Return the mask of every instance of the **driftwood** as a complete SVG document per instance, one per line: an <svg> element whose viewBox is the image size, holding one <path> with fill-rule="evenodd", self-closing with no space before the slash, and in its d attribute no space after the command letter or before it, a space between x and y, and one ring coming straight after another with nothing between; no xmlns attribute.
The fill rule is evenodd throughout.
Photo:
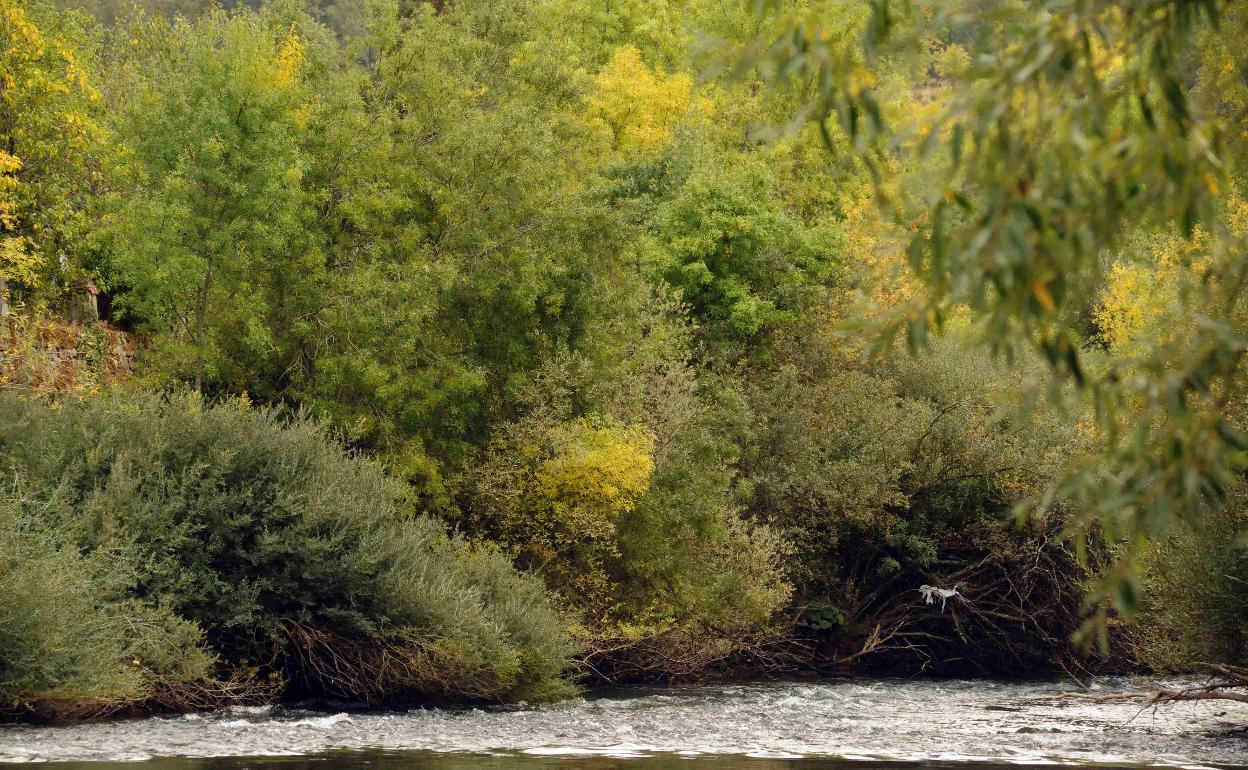
<svg viewBox="0 0 1248 770"><path fill-rule="evenodd" d="M254 670L235 670L225 678L180 682L160 682L150 685L144 692L123 698L86 698L70 695L51 694L16 703L0 705L0 722L17 720L56 723L95 719L121 714L147 714L157 712L183 713L187 712L218 710L232 706L259 705L274 702L284 685L279 679L261 679Z"/></svg>
<svg viewBox="0 0 1248 770"><path fill-rule="evenodd" d="M814 651L782 629L740 632L705 625L689 628L682 627L634 638L603 636L584 640L578 663L589 683L615 685L653 683L698 682L739 676L745 673L764 676L790 674L806 668Z"/></svg>
<svg viewBox="0 0 1248 770"><path fill-rule="evenodd" d="M947 551L933 569L917 572L907 570L893 583L860 600L848 614L848 631L860 641L855 649L842 642L829 654L840 668L862 667L893 672L968 675L1031 675L1040 670L1060 670L1072 675L1087 673L1088 662L1069 641L1083 621L1083 580L1087 575L1056 534L1033 535L1007 549Z"/></svg>
<svg viewBox="0 0 1248 770"><path fill-rule="evenodd" d="M1210 681L1204 684L1185 688L1160 688L1156 690L1124 693L1113 693L1101 695L1079 692L1063 692L1031 699L1032 702L1049 702L1058 700L1079 699L1098 703L1116 701L1143 701L1144 707L1157 706L1176 702L1216 700L1248 703L1248 668L1224 664L1206 664L1205 668L1210 672Z"/></svg>
<svg viewBox="0 0 1248 770"><path fill-rule="evenodd" d="M291 690L302 695L338 698L375 705L380 703L439 702L455 703L499 700L507 689L488 668L472 665L438 644L436 639L418 639L410 635L399 634L363 639L348 637L329 630L286 619L282 626L290 644L285 667Z"/></svg>
<svg viewBox="0 0 1248 770"><path fill-rule="evenodd" d="M852 590L838 603L845 621L833 629L803 631L798 621L806 608L795 609L797 617L776 625L784 631L745 634L712 627L676 629L640 638L598 638L586 640L581 664L587 681L597 684L696 681L754 675L851 675L874 672L976 676L1029 676L1045 670L1063 672L1077 679L1105 669L1105 661L1089 661L1069 640L1085 619L1082 581L1088 576L1056 532L1021 537L1007 549L967 544L962 548L949 547L929 569L905 568L891 581L855 596ZM1115 627L1115 643L1121 644L1122 629Z"/></svg>

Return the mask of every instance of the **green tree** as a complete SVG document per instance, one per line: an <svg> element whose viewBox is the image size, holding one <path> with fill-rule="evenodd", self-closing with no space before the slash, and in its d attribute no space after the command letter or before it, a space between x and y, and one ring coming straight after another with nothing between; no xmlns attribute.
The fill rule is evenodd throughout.
<svg viewBox="0 0 1248 770"><path fill-rule="evenodd" d="M737 157L731 171L692 177L656 221L660 252L658 269L664 279L679 289L708 333L734 341L749 341L766 329L792 320L829 280L840 253L836 229L812 230L782 208L772 192L762 159Z"/></svg>
<svg viewBox="0 0 1248 770"><path fill-rule="evenodd" d="M596 307L589 290L598 275L615 271L620 252L612 213L592 195L588 128L579 99L583 82L570 64L534 43L542 28L531 3L507 4L506 8L463 2L442 13L422 4L407 15L395 4L381 4L374 15L371 44L376 56L359 88L366 105L366 153L349 147L327 188L334 213L331 234L336 291L325 312L324 342L316 354L315 375L299 388L300 396L354 431L362 443L387 453L400 469L440 496L442 465L462 463L473 447L484 441L492 422L510 417L515 394L549 352L575 342L590 317L610 309ZM355 140L340 130L337 141Z"/></svg>
<svg viewBox="0 0 1248 770"><path fill-rule="evenodd" d="M117 100L118 182L109 223L112 281L124 290L120 303L153 333L161 371L196 385L242 390L255 385L254 371L278 371L289 362L294 323L314 309L324 260L304 179L308 161L299 143L310 113L302 72L307 44L296 29L280 26L277 17L213 11L196 22L151 23L160 40L125 59L128 33L116 36L119 75L111 97Z"/></svg>

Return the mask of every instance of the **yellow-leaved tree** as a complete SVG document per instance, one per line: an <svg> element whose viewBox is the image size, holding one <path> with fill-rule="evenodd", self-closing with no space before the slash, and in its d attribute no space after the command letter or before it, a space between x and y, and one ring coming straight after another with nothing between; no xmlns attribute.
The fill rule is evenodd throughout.
<svg viewBox="0 0 1248 770"><path fill-rule="evenodd" d="M491 538L506 545L518 563L538 572L573 604L599 619L609 615L619 592L614 584L612 563L619 560L618 525L649 489L654 471L654 435L644 428L584 418L555 422L538 419L513 424L497 441L477 472L473 493L480 516L486 517L475 528L488 532Z"/></svg>
<svg viewBox="0 0 1248 770"><path fill-rule="evenodd" d="M610 61L594 79L595 89L589 100L587 119L591 125L609 138L616 149L651 151L666 143L690 105L693 89L692 77L684 73L669 73L648 67L636 47L626 44L616 50Z"/></svg>
<svg viewBox="0 0 1248 770"><path fill-rule="evenodd" d="M1207 309L1194 299L1216 258L1214 241L1205 230L1197 228L1190 238L1170 233L1146 233L1133 237L1109 271L1092 315L1101 336L1115 357L1122 359L1143 358L1155 347L1179 342L1190 343L1195 333L1199 314ZM1227 229L1235 237L1248 237L1248 202L1232 194L1225 204Z"/></svg>
<svg viewBox="0 0 1248 770"><path fill-rule="evenodd" d="M68 258L67 247L80 234L85 215L82 193L93 181L88 157L100 134L91 113L100 96L91 85L79 52L84 34L75 14L54 12L20 0L0 0L0 297L6 297L9 282L31 289L39 284L54 255ZM0 298L0 310L8 310Z"/></svg>

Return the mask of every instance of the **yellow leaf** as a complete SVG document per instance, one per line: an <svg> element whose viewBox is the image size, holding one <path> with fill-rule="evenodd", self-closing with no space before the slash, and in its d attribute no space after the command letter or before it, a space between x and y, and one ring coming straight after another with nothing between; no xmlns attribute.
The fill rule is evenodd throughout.
<svg viewBox="0 0 1248 770"><path fill-rule="evenodd" d="M1038 279L1034 279L1031 283L1031 289L1038 302L1049 312L1056 312L1056 306L1053 298L1047 287L1046 283Z"/></svg>

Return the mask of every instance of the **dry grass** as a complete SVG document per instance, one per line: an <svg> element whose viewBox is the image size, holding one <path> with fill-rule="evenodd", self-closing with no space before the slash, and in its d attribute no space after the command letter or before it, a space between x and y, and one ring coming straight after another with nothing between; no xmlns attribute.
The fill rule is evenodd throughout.
<svg viewBox="0 0 1248 770"><path fill-rule="evenodd" d="M63 395L71 393L90 393L110 384L130 380L137 343L134 337L101 321L93 324L70 324L39 316L14 316L0 328L0 388L19 390L42 395Z"/></svg>

